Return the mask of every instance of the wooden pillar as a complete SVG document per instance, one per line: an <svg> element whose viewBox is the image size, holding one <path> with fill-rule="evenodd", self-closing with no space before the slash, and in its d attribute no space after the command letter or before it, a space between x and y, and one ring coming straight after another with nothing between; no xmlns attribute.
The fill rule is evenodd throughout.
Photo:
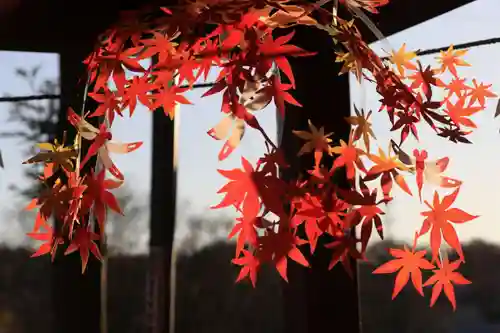
<svg viewBox="0 0 500 333"><path fill-rule="evenodd" d="M91 254L85 274L81 274L81 259L78 251L67 256L63 254L65 248L60 248L52 268L52 288L55 332L60 333L100 333L101 295L100 281L101 275L101 264ZM68 139L72 140L75 134L74 128L67 122L66 112L69 105L78 110L82 107L85 81L85 68L82 62L92 49L94 39L88 41L80 40L72 45L65 45L65 49L60 52L61 111L59 116L58 137L61 138L63 131L68 130ZM91 110L96 107L92 100L87 99L87 110Z"/></svg>
<svg viewBox="0 0 500 333"><path fill-rule="evenodd" d="M308 51L318 51L317 56L289 58L296 81L296 89L292 94L303 106L302 108L287 104L281 146L292 168L283 170L283 178L294 179L300 174L304 174L314 166L309 155L298 159L297 154L304 142L293 134L291 130L308 130L308 118L316 127L325 126L325 132L334 132L332 139L337 142L341 139L347 140L350 128L344 118L350 114L348 75L338 76L340 66L335 62L334 45L328 34L315 28L303 27L295 27L295 37L289 42ZM356 262L351 263L354 268L354 278L349 277L340 263L330 272L328 268L333 250L323 248L326 239L319 243L313 257L309 258L312 268L305 268L290 261L288 271L289 283L283 283L284 311L284 333L322 333L330 331L336 331L344 333L359 333L360 329L358 303L358 295L356 271Z"/></svg>
<svg viewBox="0 0 500 333"><path fill-rule="evenodd" d="M148 315L147 322L151 325L148 332L155 333L166 333L174 331L175 285L175 271L173 263L173 249L176 213L177 153L177 136L179 115L177 111L174 121L170 119L161 108L153 111L152 150L152 177L150 203L150 270L148 282Z"/></svg>

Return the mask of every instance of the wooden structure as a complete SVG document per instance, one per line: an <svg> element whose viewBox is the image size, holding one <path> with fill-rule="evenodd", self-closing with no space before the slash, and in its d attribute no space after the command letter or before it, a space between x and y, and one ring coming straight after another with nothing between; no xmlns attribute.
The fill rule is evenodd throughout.
<svg viewBox="0 0 500 333"><path fill-rule="evenodd" d="M76 84L84 69L80 62L90 51L96 36L117 19L119 10L130 9L143 5L145 1L131 0L90 0L78 2L59 0L2 0L0 4L0 50L59 53L60 57L62 116L68 105L80 105L82 89ZM284 286L286 333L318 333L329 327L347 333L356 333L360 331L356 280L349 279L342 270L327 271L329 259L328 253L320 253L312 259L314 269L306 270L290 264L290 285ZM306 117L311 117L313 123L321 124L341 137L348 133L348 126L344 125L343 118L349 111L349 88L346 76L338 77L331 52L323 45L329 43L328 37L304 27L296 35L293 42L306 49L320 51L319 55L313 58L292 59L291 63L296 77L297 85L296 95L308 112L301 112L289 106L285 123L284 148L288 156L295 156L299 145L296 139L288 135L291 129L306 128ZM173 136L172 123L160 114L154 120L153 132L154 142L152 177L153 186L151 196L151 221L152 245L160 251L164 262L164 291L156 295L165 306L159 311L167 315L169 303L170 259L173 240L175 205L166 206L164 202L175 203L175 176L173 165ZM91 261L87 275L81 276L78 262L69 258L54 265L54 309L58 333L105 333L100 328L100 272L101 266ZM373 18L385 35L390 35L469 3L474 0L421 0L417 1L401 0L391 0L390 5L382 8L380 14ZM157 332L167 333L170 325L167 317L157 325ZM298 161L288 177L309 166ZM373 42L374 37L366 30L363 35ZM148 0L152 2L168 5L169 1ZM331 308L339 302L343 304L342 308ZM323 99L324 95L337 96L333 99ZM328 116L323 112L315 112L327 109L331 110ZM61 127L66 119L63 115Z"/></svg>

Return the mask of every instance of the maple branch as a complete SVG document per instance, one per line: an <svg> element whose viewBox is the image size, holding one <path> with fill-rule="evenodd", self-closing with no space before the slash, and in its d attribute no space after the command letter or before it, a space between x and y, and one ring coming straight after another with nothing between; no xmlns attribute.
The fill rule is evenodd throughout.
<svg viewBox="0 0 500 333"><path fill-rule="evenodd" d="M80 176L80 167L82 155L82 137L79 131L77 131L78 151L78 155L76 159L76 164L75 169L77 180ZM87 71L87 81L84 88L83 99L81 108L80 112L80 116L83 120L85 113L85 108L88 95L89 88L91 81L91 77L89 73Z"/></svg>
<svg viewBox="0 0 500 333"><path fill-rule="evenodd" d="M263 136L267 143L268 142L276 151L278 148L272 141L267 134L263 129L263 128L259 126L258 131L259 129L259 131Z"/></svg>

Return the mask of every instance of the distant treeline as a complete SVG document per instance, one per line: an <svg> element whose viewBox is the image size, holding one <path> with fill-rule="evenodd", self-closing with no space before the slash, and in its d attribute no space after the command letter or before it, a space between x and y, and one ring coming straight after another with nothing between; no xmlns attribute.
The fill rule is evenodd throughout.
<svg viewBox="0 0 500 333"><path fill-rule="evenodd" d="M429 308L430 288L425 298L421 297L410 287L405 288L394 302L390 299L394 275L372 275L373 265L390 259L385 249L393 244L386 241L371 248L368 255L372 263L360 264L360 287L362 310L362 325L364 333L491 333L500 331L500 247L480 242L473 242L464 247L467 260L461 272L474 283L457 289L458 310L454 314L446 300L440 300L433 308ZM176 322L176 333L243 333L282 332L281 278L271 269L261 271L256 290L247 283L234 284L239 269L229 263L234 253L234 244L218 242L191 253L180 254L177 259ZM50 311L51 307L50 261L46 258L30 259L28 250L1 248L0 253L0 333L51 333L53 318ZM109 333L143 333L147 263L147 256L114 256L109 259L109 282L108 307Z"/></svg>

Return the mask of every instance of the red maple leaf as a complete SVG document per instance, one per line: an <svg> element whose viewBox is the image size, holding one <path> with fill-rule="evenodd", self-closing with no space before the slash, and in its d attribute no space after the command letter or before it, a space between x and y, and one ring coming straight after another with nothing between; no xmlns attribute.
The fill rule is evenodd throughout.
<svg viewBox="0 0 500 333"><path fill-rule="evenodd" d="M259 193L255 182L259 173L254 170L250 162L243 157L241 158L243 169L222 170L218 169L217 171L223 176L229 179L229 182L220 189L217 193L225 193L225 196L220 203L212 208L216 209L231 206L241 209L243 202L248 206L249 211L258 211L260 206Z"/></svg>
<svg viewBox="0 0 500 333"><path fill-rule="evenodd" d="M148 39L142 39L141 42L143 46L142 52L139 54L138 59L148 59L155 55L158 55L158 62L161 63L167 61L170 55L175 52L175 48L172 42L172 36L169 36L156 31L152 31L152 38Z"/></svg>
<svg viewBox="0 0 500 333"><path fill-rule="evenodd" d="M53 215L57 218L60 218L66 220L65 216L68 214L70 204L73 199L81 197L87 186L77 185L73 187L69 186L70 187L65 186L59 181L53 188L49 188L42 191L39 197L31 201L31 202L26 208L26 210L30 210L39 207L39 210L33 232L37 232L39 228L43 226L50 216Z"/></svg>
<svg viewBox="0 0 500 333"><path fill-rule="evenodd" d="M195 79L197 79L202 76L206 82L209 72L214 66L218 66L221 64L221 60L218 54L218 47L217 42L208 39L204 42L203 49L197 52L200 59L197 60L198 67L199 69L196 75Z"/></svg>
<svg viewBox="0 0 500 333"><path fill-rule="evenodd" d="M292 87L295 87L295 81L291 67L285 55L298 56L307 56L314 55L316 52L308 52L294 45L287 44L292 38L295 32L293 31L285 36L281 36L274 39L271 34L267 34L263 39L261 44L258 45L258 52L264 56L268 61L270 60L274 61L279 68L289 79Z"/></svg>
<svg viewBox="0 0 500 333"><path fill-rule="evenodd" d="M396 121L390 131L395 131L401 129L400 145L407 139L410 132L419 141L418 132L416 126L420 120L410 113L402 112L395 112L394 115L398 117L398 120Z"/></svg>
<svg viewBox="0 0 500 333"><path fill-rule="evenodd" d="M347 191L340 189L337 190L346 202L352 205L351 210L344 219L345 223L345 228L350 228L354 227L360 223L362 223L361 230L361 237L360 241L362 246L362 252L364 254L373 230L373 225L374 225L381 239L383 239L383 227L381 217L384 213L377 205L381 203L386 203L392 199L387 197L381 200L377 201L377 189L370 190L362 180L360 180L360 187L361 193L354 190Z"/></svg>
<svg viewBox="0 0 500 333"><path fill-rule="evenodd" d="M129 106L129 113L131 117L136 109L137 104L137 100L145 106L149 107L151 103L149 93L152 88L152 85L149 81L149 77L146 75L142 76L135 76L126 83L126 89L120 89L119 92L123 99L123 109Z"/></svg>
<svg viewBox="0 0 500 333"><path fill-rule="evenodd" d="M174 85L168 88L164 86L160 89L158 93L152 94L152 98L155 99L150 108L152 110L162 107L165 114L169 116L172 120L174 118L176 105L179 103L182 104L192 104L187 98L182 95L188 88L181 88Z"/></svg>
<svg viewBox="0 0 500 333"><path fill-rule="evenodd" d="M285 102L299 107L303 106L286 90L288 90L294 87L290 84L284 84L280 82L277 75L273 75L271 82L272 84L263 89L269 90L269 94L274 97L274 102L281 116L284 117L285 113Z"/></svg>
<svg viewBox="0 0 500 333"><path fill-rule="evenodd" d="M46 223L41 226L41 228L47 230L44 232L35 232L27 233L27 236L35 240L44 242L37 250L36 252L31 255L31 257L36 257L51 253L51 260L53 261L57 252L58 245L63 244L64 240L60 237L56 236L52 228L49 224Z"/></svg>
<svg viewBox="0 0 500 333"><path fill-rule="evenodd" d="M425 96L430 96L432 86L441 87L445 85L440 78L436 77L437 71L432 69L430 65L423 69L422 64L417 60L418 67L418 71L412 75L408 77L412 82L410 86L411 89L416 89L421 88Z"/></svg>
<svg viewBox="0 0 500 333"><path fill-rule="evenodd" d="M88 227L78 227L75 231L70 244L66 250L65 255L70 254L78 250L80 254L82 263L82 275L85 271L88 263L89 257L89 252L91 252L98 260L102 261L102 256L98 246L95 242L95 240L99 240L99 236L96 234L88 230Z"/></svg>
<svg viewBox="0 0 500 333"><path fill-rule="evenodd" d="M311 253L314 252L319 238L324 232L320 227L318 221L324 217L325 213L322 205L318 198L307 193L295 206L298 206L297 211L291 219L291 226L295 228L304 223L307 240L309 241Z"/></svg>
<svg viewBox="0 0 500 333"><path fill-rule="evenodd" d="M123 117L122 112L123 109L122 102L117 95L116 92L114 92L105 87L103 93L99 93L91 92L87 95L99 103L100 103L94 112L89 115L89 117L95 117L106 116L109 121L110 127L115 119L115 114L117 114L121 117Z"/></svg>
<svg viewBox="0 0 500 333"><path fill-rule="evenodd" d="M334 249L329 267L331 269L341 262L345 269L348 274L352 277L353 273L351 265L351 259L360 259L364 256L358 251L357 246L358 240L348 235L344 235L344 236L339 238L339 239L325 245L326 248Z"/></svg>
<svg viewBox="0 0 500 333"><path fill-rule="evenodd" d="M100 50L99 52L92 55L84 62L88 64L91 71L91 78L95 79L94 91L98 91L99 89L107 87L110 77L112 78L117 88L122 88L126 83L126 79L125 68L135 72L144 72L144 69L139 62L139 58L130 57L129 54L124 54L122 50L116 49L118 50Z"/></svg>
<svg viewBox="0 0 500 333"><path fill-rule="evenodd" d="M262 256L268 260L272 260L278 272L283 279L288 282L287 273L287 266L288 262L287 257L306 267L309 267L309 263L297 246L305 244L306 242L287 230L280 230L278 233L271 230L268 230L265 235L259 238L261 251Z"/></svg>
<svg viewBox="0 0 500 333"><path fill-rule="evenodd" d="M100 227L100 230L104 230L104 226L106 215L106 209L107 207L119 214L124 215L115 196L108 190L117 188L123 183L105 179L105 171L103 168L96 176L92 171L86 179L87 190L84 194L83 201L83 206L87 212L92 206L93 210L93 214L95 215Z"/></svg>
<svg viewBox="0 0 500 333"><path fill-rule="evenodd" d="M258 257L254 256L251 252L247 250L242 250L243 257L232 259L232 263L238 265L243 266L241 269L236 281L237 282L242 280L248 276L254 288L257 280L257 274L260 267L260 262Z"/></svg>
<svg viewBox="0 0 500 333"><path fill-rule="evenodd" d="M238 235L236 246L236 256L238 256L244 248L246 244L251 245L255 247L257 243L257 236L256 225L258 221L259 206L254 206L250 201L246 201L243 205L242 213L242 217L237 218L238 223L234 226L230 233L228 237L229 239L233 238L237 233Z"/></svg>

